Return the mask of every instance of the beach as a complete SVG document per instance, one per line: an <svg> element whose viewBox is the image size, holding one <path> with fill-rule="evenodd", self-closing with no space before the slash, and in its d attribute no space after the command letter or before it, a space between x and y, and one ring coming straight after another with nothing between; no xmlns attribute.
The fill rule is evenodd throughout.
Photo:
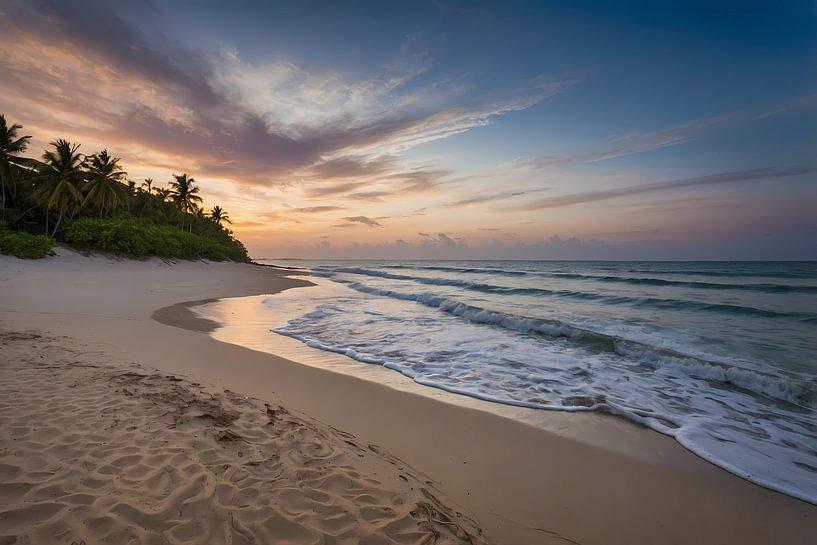
<svg viewBox="0 0 817 545"><path fill-rule="evenodd" d="M84 256L61 248L58 256L34 262L0 256L0 313L2 382L0 534L3 543L140 542L248 542L477 543L812 543L817 531L817 506L747 482L697 457L669 437L620 418L602 414L552 412L518 407L503 415L488 403L442 392L430 396L219 341L206 334L219 325L198 316L190 307L220 298L268 294L309 285L309 277L296 271L236 263L139 261Z"/></svg>

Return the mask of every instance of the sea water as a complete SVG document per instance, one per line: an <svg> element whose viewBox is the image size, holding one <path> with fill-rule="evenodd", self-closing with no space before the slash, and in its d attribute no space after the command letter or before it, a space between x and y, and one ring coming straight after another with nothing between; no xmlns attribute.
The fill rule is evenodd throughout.
<svg viewBox="0 0 817 545"><path fill-rule="evenodd" d="M269 323L270 334L292 337L315 349L343 354L366 365L379 365L406 375L421 384L494 402L538 409L570 411L603 411L624 417L672 437L699 456L754 482L817 504L817 263L610 262L432 261L279 262L304 267L336 287L315 297L271 295L260 304L295 317L284 323Z"/></svg>

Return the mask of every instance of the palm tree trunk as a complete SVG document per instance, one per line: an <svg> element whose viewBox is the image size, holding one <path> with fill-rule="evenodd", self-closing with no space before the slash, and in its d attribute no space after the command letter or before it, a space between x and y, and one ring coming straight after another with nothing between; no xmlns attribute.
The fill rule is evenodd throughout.
<svg viewBox="0 0 817 545"><path fill-rule="evenodd" d="M49 225L48 210L46 207L45 214L45 234L48 235L49 229Z"/></svg>
<svg viewBox="0 0 817 545"><path fill-rule="evenodd" d="M0 210L2 214L2 219L6 218L5 217L5 204L6 200L5 187L5 176L0 176Z"/></svg>
<svg viewBox="0 0 817 545"><path fill-rule="evenodd" d="M51 234L52 237L54 237L58 229L61 222L61 220L63 216L63 211L61 208L58 218L57 222L53 231Z"/></svg>

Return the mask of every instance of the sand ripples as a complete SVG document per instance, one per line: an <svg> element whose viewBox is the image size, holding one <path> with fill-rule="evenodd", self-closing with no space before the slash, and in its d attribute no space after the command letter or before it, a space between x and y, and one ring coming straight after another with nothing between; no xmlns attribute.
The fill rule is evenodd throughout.
<svg viewBox="0 0 817 545"><path fill-rule="evenodd" d="M349 434L273 406L137 367L120 367L107 364L104 355L63 338L55 339L28 333L0 332L0 529L1 543L112 543L177 544L210 543L240 544L261 543L485 543L476 522L450 507L433 483L374 445L370 445Z"/></svg>

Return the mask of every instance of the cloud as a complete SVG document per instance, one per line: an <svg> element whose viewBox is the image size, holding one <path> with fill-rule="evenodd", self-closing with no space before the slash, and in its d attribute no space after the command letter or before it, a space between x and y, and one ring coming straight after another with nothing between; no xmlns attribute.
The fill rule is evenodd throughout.
<svg viewBox="0 0 817 545"><path fill-rule="evenodd" d="M347 222L358 223L365 225L369 227L382 227L384 226L375 219L364 216L356 216L352 217L344 217L343 219L347 221ZM376 219L382 219L381 217Z"/></svg>
<svg viewBox="0 0 817 545"><path fill-rule="evenodd" d="M458 238L456 239L451 237L445 233L441 232L437 234L437 239L434 243L447 248L467 248L467 247L463 240ZM428 243L431 237L426 237L424 240Z"/></svg>
<svg viewBox="0 0 817 545"><path fill-rule="evenodd" d="M644 152L684 143L716 131L761 119L780 115L790 112L817 106L817 94L798 97L770 108L740 110L720 115L696 119L650 132L623 134L612 137L603 145L596 149L577 154L564 156L542 155L517 159L505 164L517 170L537 169L581 163L591 163Z"/></svg>
<svg viewBox="0 0 817 545"><path fill-rule="evenodd" d="M378 73L348 75L327 67L300 65L291 59L275 58L264 63L246 62L235 49L201 50L180 44L170 20L147 2L100 4L86 0L67 3L55 0L13 0L3 4L0 25L0 79L3 83L0 111L16 111L18 120L49 138L56 136L105 143L127 162L139 160L142 165L179 165L194 172L198 179L212 178L259 186L287 186L305 180L352 179L361 185L311 188L313 196L347 192L359 193L372 176L396 183L396 194L434 189L440 176L435 170L406 171L393 156L416 145L484 126L497 116L527 108L571 86L575 82L537 78L519 89L493 92L472 90L465 101L460 87L427 76L432 59L409 40ZM366 187L366 191L390 191L386 188Z"/></svg>
<svg viewBox="0 0 817 545"><path fill-rule="evenodd" d="M380 202L386 197L394 195L395 193L388 191L365 191L367 192L351 193L353 194L344 195L343 198L348 199L369 201L376 202Z"/></svg>
<svg viewBox="0 0 817 545"><path fill-rule="evenodd" d="M348 182L344 183L323 183L319 185L306 185L304 188L304 193L310 197L320 197L339 194L357 190L366 186L365 182Z"/></svg>
<svg viewBox="0 0 817 545"><path fill-rule="evenodd" d="M512 192L504 192L488 194L477 195L453 202L445 204L446 207L461 207L476 204L508 199L520 196L543 192L548 190L551 188L541 188L537 189L527 190Z"/></svg>
<svg viewBox="0 0 817 545"><path fill-rule="evenodd" d="M262 227L266 227L267 223L250 220L236 219L232 221L236 225L240 225L242 228L251 229Z"/></svg>
<svg viewBox="0 0 817 545"><path fill-rule="evenodd" d="M738 183L763 179L797 176L817 172L817 166L803 166L801 167L772 167L738 171L718 173L709 175L636 185L606 190L574 194L536 200L525 204L506 208L508 210L527 211L561 207L590 202L600 201L645 193L658 192L687 187L708 186L729 183Z"/></svg>
<svg viewBox="0 0 817 545"><path fill-rule="evenodd" d="M411 193L428 191L437 187L442 179L451 174L449 170L436 170L416 169L411 171L399 172L386 176L384 179L391 182L395 182L398 186L400 193Z"/></svg>
<svg viewBox="0 0 817 545"><path fill-rule="evenodd" d="M344 156L326 160L310 167L309 173L321 179L346 178L352 177L356 178L369 177L375 175L387 173L394 168L394 159L390 157L368 158L349 156Z"/></svg>
<svg viewBox="0 0 817 545"><path fill-rule="evenodd" d="M734 235L722 235L715 237L707 231L692 240L661 239L654 230L650 230L650 240L607 241L588 238L553 236L529 242L518 241L505 242L495 239L486 244L477 245L454 239L444 233L433 235L427 233L416 242L399 239L389 242L354 244L346 246L334 246L324 239L313 245L284 246L267 249L260 255L312 259L447 259L478 260L492 259L509 260L710 260L751 260L764 259L773 260L814 259L817 255L817 238L813 227L796 233L786 232L772 232L760 239L757 233L740 232ZM638 230L628 234L638 234Z"/></svg>
<svg viewBox="0 0 817 545"><path fill-rule="evenodd" d="M310 207L306 207L294 208L293 210L297 211L297 212L310 214L317 213L321 213L325 212L334 211L344 210L344 207L334 206L314 206Z"/></svg>
<svg viewBox="0 0 817 545"><path fill-rule="evenodd" d="M425 207L421 207L423 208L416 209L412 211L408 214L403 216L404 217L411 217L422 216L426 215L427 208Z"/></svg>
<svg viewBox="0 0 817 545"><path fill-rule="evenodd" d="M450 175L450 170L415 168L410 170L403 170L399 169L386 175L378 176L362 181L346 181L338 182L333 178L326 180L306 182L303 187L305 193L308 197L319 198L329 196L357 200L381 201L389 197L433 191L442 184L446 177Z"/></svg>
<svg viewBox="0 0 817 545"><path fill-rule="evenodd" d="M714 209L723 210L727 208L746 208L750 203L733 200L735 196L731 195L716 199L708 195L704 196L681 198L677 197L662 199L657 199L644 202L640 201L636 202L614 203L602 206L607 208L620 209L626 209L626 213L642 215L653 214L666 214L680 211Z"/></svg>

